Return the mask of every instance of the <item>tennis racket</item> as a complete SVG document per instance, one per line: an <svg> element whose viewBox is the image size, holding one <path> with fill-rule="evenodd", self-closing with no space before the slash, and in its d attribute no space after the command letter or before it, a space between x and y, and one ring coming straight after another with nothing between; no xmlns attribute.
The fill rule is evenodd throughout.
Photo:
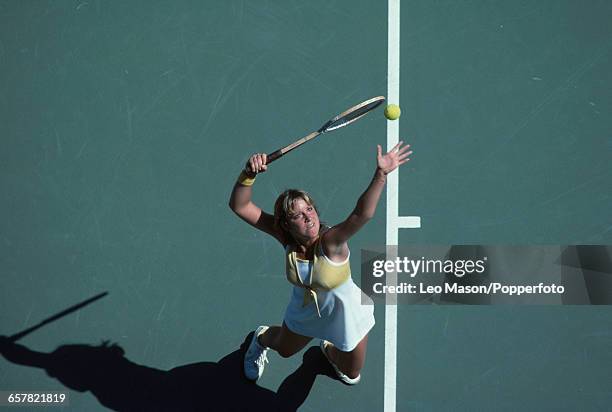
<svg viewBox="0 0 612 412"><path fill-rule="evenodd" d="M267 159L266 163L269 164L274 161L305 143L317 137L322 134L344 127L354 122L382 104L385 100L384 96L378 96L365 101L346 110L324 124L319 130L315 131L287 146L267 155Z"/></svg>

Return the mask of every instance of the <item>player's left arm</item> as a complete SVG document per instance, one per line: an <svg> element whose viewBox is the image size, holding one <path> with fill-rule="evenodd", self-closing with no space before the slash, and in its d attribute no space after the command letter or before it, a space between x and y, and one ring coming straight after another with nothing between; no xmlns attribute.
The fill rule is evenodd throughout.
<svg viewBox="0 0 612 412"><path fill-rule="evenodd" d="M348 252L347 240L355 234L374 216L376 209L378 203L386 182L386 176L401 165L409 161L409 157L412 151L408 151L410 145L402 146L403 142L401 141L390 151L383 156L381 146L377 145L377 166L373 177L368 187L360 197L354 209L344 221L328 230L323 236L323 245L325 254L329 257L347 258Z"/></svg>

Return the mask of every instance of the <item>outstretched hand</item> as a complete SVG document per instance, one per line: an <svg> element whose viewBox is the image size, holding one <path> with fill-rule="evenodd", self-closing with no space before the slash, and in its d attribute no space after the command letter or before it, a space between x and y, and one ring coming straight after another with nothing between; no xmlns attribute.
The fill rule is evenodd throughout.
<svg viewBox="0 0 612 412"><path fill-rule="evenodd" d="M381 146L377 144L377 164L379 169L386 175L393 171L401 165L409 161L409 155L413 153L412 151L407 151L410 147L410 145L406 145L402 147L403 141L401 141L387 153L383 156Z"/></svg>

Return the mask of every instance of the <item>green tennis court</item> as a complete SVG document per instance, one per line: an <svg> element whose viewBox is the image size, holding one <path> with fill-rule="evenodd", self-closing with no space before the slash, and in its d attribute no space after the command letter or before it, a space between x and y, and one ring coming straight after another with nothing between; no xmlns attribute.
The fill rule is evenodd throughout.
<svg viewBox="0 0 612 412"><path fill-rule="evenodd" d="M0 364L0 392L68 392L69 404L63 410L266 410L338 411L608 410L612 401L612 313L609 306L475 306L399 305L391 325L384 305L377 305L361 384L350 388L334 379L315 341L289 360L270 352L264 376L254 385L240 375L241 345L258 324L281 324L291 289L284 272L283 250L275 240L240 221L228 207L229 194L249 154L271 152L311 132L340 110L396 87L403 114L392 126L414 149L414 158L397 173L398 216L420 217L420 228L398 228L398 244L612 244L612 94L612 3L605 1L423 1L355 2L346 1L104 2L98 0L26 2L10 0L0 3L0 187L3 200L0 204L0 335L12 336L99 294L109 294L46 323L14 344L5 343ZM288 188L302 188L314 195L323 220L331 225L344 220L371 179L376 163L376 144L387 145L388 123L379 108L354 124L308 143L274 163L255 183L254 201L271 213L277 194ZM383 195L375 217L350 241L353 280L360 283L360 249L387 242L387 201ZM398 76L388 75L390 50L396 44ZM399 32L389 38L390 21L399 21ZM397 356L392 368L385 364L391 349ZM389 346L389 331L396 333L396 345ZM39 410L40 406L23 405L21 410Z"/></svg>

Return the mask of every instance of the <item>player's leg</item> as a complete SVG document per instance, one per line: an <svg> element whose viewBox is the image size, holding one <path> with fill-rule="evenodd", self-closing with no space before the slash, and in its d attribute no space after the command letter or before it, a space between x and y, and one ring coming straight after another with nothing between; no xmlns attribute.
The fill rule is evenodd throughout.
<svg viewBox="0 0 612 412"><path fill-rule="evenodd" d="M335 363L338 368L351 379L357 378L360 374L360 372L365 363L367 344L368 337L367 334L351 352L342 352L332 345L327 348L327 353L333 363Z"/></svg>
<svg viewBox="0 0 612 412"><path fill-rule="evenodd" d="M263 333L259 337L259 343L263 346L268 347L278 352L280 356L287 358L298 352L306 346L313 338L297 334L288 329L284 321L282 327L274 326L270 327Z"/></svg>
<svg viewBox="0 0 612 412"><path fill-rule="evenodd" d="M267 352L270 348L276 351L283 357L289 357L301 350L312 338L304 336L291 332L283 322L282 327L274 326L271 327L263 326L258 327L255 331L252 340L245 353L244 362L244 372L246 377L251 380L256 381L262 376L267 361Z"/></svg>

